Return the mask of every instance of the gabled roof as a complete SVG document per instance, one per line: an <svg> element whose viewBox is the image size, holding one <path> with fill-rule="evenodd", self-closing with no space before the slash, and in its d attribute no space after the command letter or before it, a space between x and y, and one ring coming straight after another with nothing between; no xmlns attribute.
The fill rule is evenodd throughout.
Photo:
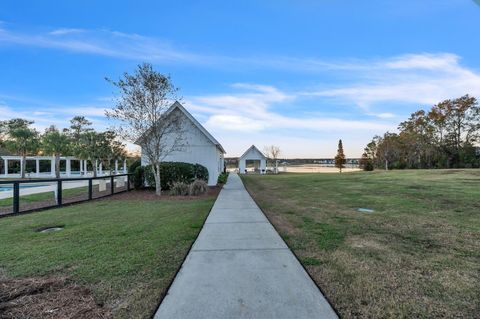
<svg viewBox="0 0 480 319"><path fill-rule="evenodd" d="M242 155L241 157L240 155L240 159L246 156L250 150L253 150L259 153L262 157L266 159L267 157L254 145L253 145L245 151Z"/></svg>
<svg viewBox="0 0 480 319"><path fill-rule="evenodd" d="M177 101L175 101L166 112L168 114L172 112L173 110L178 109L201 131L207 138L208 139L223 153L226 153L224 149L220 143L198 122L183 106L182 104Z"/></svg>

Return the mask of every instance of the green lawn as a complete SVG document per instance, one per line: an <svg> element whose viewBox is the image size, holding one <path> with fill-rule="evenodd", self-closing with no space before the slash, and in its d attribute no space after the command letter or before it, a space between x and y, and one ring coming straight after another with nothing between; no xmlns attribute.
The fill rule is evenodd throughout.
<svg viewBox="0 0 480 319"><path fill-rule="evenodd" d="M188 200L100 200L53 210L0 219L0 275L7 278L43 277L50 276L67 276L76 283L88 287L93 292L96 302L111 309L115 318L147 318L151 316L201 228L206 217L214 202L214 197ZM64 230L52 233L39 233L34 230L50 225L65 225Z"/></svg>
<svg viewBox="0 0 480 319"><path fill-rule="evenodd" d="M24 195L20 195L20 203L23 204L48 201L55 201L55 194L52 190L52 192L45 192L36 194ZM78 188L66 189L62 190L62 196L65 198L82 195L87 195L88 187L76 187ZM8 206L6 207L13 206L13 198L7 198L5 199L0 199L0 207Z"/></svg>
<svg viewBox="0 0 480 319"><path fill-rule="evenodd" d="M305 266L343 318L478 318L480 305L480 170L412 170L386 172L380 171L337 174L289 174L242 177L247 188L283 237ZM357 208L373 208L375 213L358 213Z"/></svg>

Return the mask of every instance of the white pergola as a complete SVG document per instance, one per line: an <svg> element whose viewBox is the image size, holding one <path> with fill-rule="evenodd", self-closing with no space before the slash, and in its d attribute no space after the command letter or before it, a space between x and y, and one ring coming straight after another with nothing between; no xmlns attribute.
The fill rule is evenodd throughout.
<svg viewBox="0 0 480 319"><path fill-rule="evenodd" d="M55 177L55 156L27 156L25 160L33 160L36 162L35 171L31 176L36 177ZM69 156L60 157L60 161L65 160L66 164L65 171L60 172L63 177L70 177L78 175L81 176L86 176L93 175L93 171L89 172L87 168L87 160L81 160L77 158ZM23 158L20 156L0 156L0 157L4 162L4 174L0 176L7 178L17 178L21 176L21 172L9 174L8 167L9 161L19 161L21 171L23 168ZM46 160L50 161L50 172L40 172L40 160ZM104 175L102 164L101 162L95 161L95 166L94 168L97 172L98 177ZM79 171L72 171L72 161L79 161L80 166ZM115 170L114 174L119 174L119 161L115 159ZM127 167L126 160L123 160L123 174L127 173Z"/></svg>

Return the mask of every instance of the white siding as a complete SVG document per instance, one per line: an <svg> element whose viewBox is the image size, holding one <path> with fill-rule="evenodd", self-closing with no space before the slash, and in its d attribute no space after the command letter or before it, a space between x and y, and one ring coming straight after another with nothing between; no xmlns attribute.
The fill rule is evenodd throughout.
<svg viewBox="0 0 480 319"><path fill-rule="evenodd" d="M178 151L170 154L163 159L163 161L184 162L194 164L200 164L204 166L208 169L209 175L208 185L212 186L216 185L218 176L223 170L223 155L221 151L179 110L175 110L176 112L180 112L182 117L184 126L183 128L184 132L183 136L187 145L186 145L182 151ZM142 154L142 165L148 165L148 161Z"/></svg>
<svg viewBox="0 0 480 319"><path fill-rule="evenodd" d="M262 172L262 170L266 171L266 157L254 147L252 146L240 157L239 162L239 171L240 175L245 173L246 165L246 160L259 160L260 162L260 166L259 168Z"/></svg>

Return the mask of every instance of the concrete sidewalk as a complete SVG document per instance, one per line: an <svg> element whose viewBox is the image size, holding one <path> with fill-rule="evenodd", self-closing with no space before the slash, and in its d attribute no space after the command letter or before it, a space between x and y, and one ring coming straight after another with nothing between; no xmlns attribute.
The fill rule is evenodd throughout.
<svg viewBox="0 0 480 319"><path fill-rule="evenodd" d="M245 189L238 175L230 174L228 181L221 192L204 226L156 314L154 319L243 318L257 318L261 319L278 318L337 318L336 314L295 257L255 203Z"/></svg>

